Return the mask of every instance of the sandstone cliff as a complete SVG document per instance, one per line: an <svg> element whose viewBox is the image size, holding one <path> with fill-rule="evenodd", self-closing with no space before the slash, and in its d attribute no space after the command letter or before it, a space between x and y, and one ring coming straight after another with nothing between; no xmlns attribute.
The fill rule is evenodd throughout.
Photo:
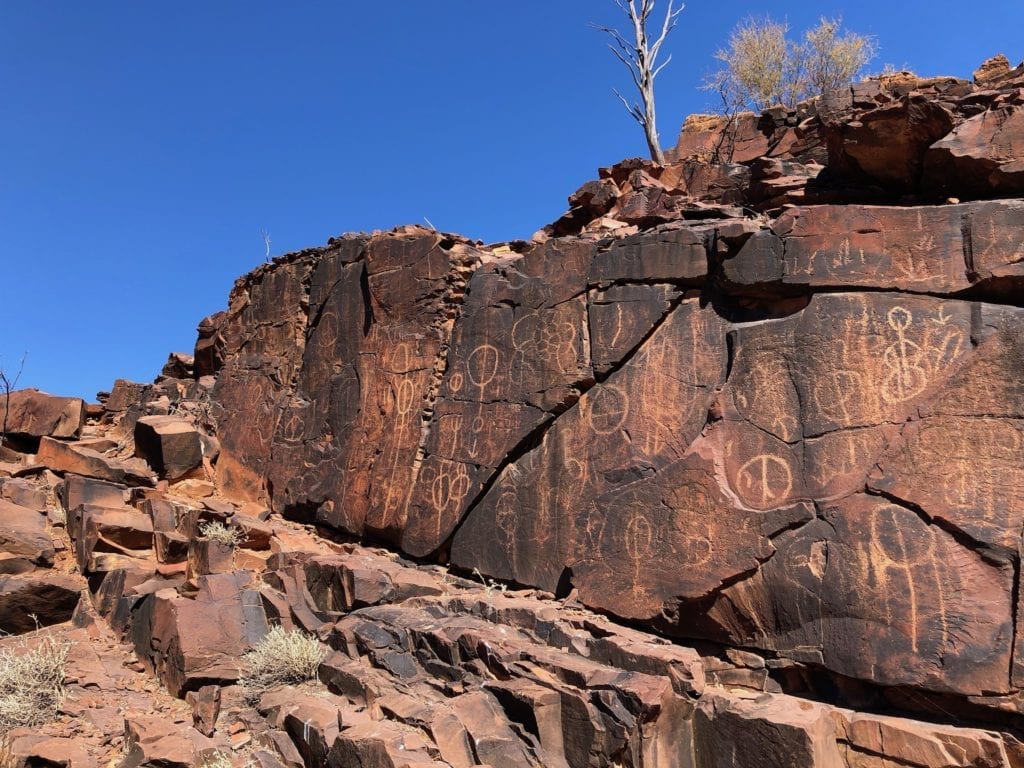
<svg viewBox="0 0 1024 768"><path fill-rule="evenodd" d="M19 519L16 580L0 588L24 602L33 582L75 593L43 572L55 561L33 492L58 489L74 556L95 609L174 696L191 696L198 729L203 697L237 689L237 658L276 622L315 632L337 652L321 668L327 699L287 692L233 715L264 749L261 765L375 765L1008 766L1024 762L1024 631L1019 618L1024 482L1024 69L993 59L970 81L900 75L868 81L784 111L688 120L665 168L635 159L607 169L570 197L570 211L529 241L489 245L417 227L333 239L326 246L281 257L236 281L227 310L202 321L194 360L174 356L155 385L119 383L92 417L93 443L77 441L86 416L62 401L19 395L27 426L15 436L35 458L14 458L2 487ZM222 520L244 531L244 545L226 559L196 534L202 520ZM134 766L157 760L153 746L133 727ZM211 726L206 737L173 747L183 754L222 744ZM48 624L86 613L69 600ZM483 583L451 581L438 565Z"/></svg>

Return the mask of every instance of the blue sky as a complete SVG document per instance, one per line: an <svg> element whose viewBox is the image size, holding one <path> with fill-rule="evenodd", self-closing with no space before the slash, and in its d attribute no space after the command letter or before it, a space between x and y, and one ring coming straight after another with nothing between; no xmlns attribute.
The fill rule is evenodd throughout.
<svg viewBox="0 0 1024 768"><path fill-rule="evenodd" d="M587 22L619 23L613 0L455 0L380 2L63 2L3 0L0 11L0 367L14 368L23 350L29 352L21 384L91 399L119 377L151 381L170 351L191 351L200 318L224 308L233 279L264 261L263 229L270 233L272 254L323 243L332 235L424 222L490 242L527 236L565 211L566 197L604 165L646 152L642 134L609 90L615 85L627 93L628 77ZM984 58L1002 51L1016 64L1024 55L1024 5L1018 0L991 0L981 5L946 2L777 2L770 9L798 32L814 24L820 14L842 14L848 28L875 36L881 49L873 67L907 64L921 74L969 75ZM662 145L672 146L685 115L709 107L709 96L696 88L737 20L766 10L764 3L691 1L665 47L674 58L656 82Z"/></svg>

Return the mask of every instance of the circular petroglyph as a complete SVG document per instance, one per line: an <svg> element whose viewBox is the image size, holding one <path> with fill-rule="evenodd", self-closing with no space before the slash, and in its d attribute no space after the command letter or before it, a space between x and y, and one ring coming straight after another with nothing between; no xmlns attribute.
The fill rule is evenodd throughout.
<svg viewBox="0 0 1024 768"><path fill-rule="evenodd" d="M500 360L500 354L497 348L490 344L480 344L468 357L466 365L466 372L471 383L480 388L484 388L494 380L498 372Z"/></svg>
<svg viewBox="0 0 1024 768"><path fill-rule="evenodd" d="M595 389L586 401L585 414L591 429L594 433L602 435L612 433L621 427L627 418L629 404L627 395L622 389L611 384Z"/></svg>
<svg viewBox="0 0 1024 768"><path fill-rule="evenodd" d="M745 503L757 509L770 509L788 500L793 488L792 471L787 461L779 457L768 454L761 454L751 459L741 466L736 476L736 492Z"/></svg>

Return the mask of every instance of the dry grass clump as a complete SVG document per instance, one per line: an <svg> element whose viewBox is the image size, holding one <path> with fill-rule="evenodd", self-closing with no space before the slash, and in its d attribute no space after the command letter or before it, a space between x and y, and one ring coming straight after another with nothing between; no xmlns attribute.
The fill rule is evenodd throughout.
<svg viewBox="0 0 1024 768"><path fill-rule="evenodd" d="M218 751L204 755L200 763L201 768L234 768L229 756L223 752Z"/></svg>
<svg viewBox="0 0 1024 768"><path fill-rule="evenodd" d="M241 541L243 537L242 532L237 528L227 526L220 522L211 521L200 524L199 529L201 536L218 543L233 547L238 545Z"/></svg>
<svg viewBox="0 0 1024 768"><path fill-rule="evenodd" d="M266 636L242 657L246 672L240 682L251 694L257 696L263 691L276 685L300 683L316 679L318 668L326 655L326 651L316 637L298 630L286 631L282 626L274 626Z"/></svg>
<svg viewBox="0 0 1024 768"><path fill-rule="evenodd" d="M7 648L0 650L0 732L7 732L14 728L39 725L54 719L65 692L63 684L70 644L66 641L46 635L35 648L27 649L24 644L17 648Z"/></svg>

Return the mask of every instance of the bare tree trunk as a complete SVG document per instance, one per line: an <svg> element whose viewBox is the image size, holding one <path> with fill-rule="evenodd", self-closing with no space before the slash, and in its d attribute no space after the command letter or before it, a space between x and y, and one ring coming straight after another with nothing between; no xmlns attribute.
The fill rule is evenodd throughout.
<svg viewBox="0 0 1024 768"><path fill-rule="evenodd" d="M7 437L9 413L10 407L10 394L16 387L22 373L27 353L21 358L17 372L12 379L1 367L0 370L0 388L2 388L4 397L4 409L2 425L2 429L0 429L0 448L2 448Z"/></svg>
<svg viewBox="0 0 1024 768"><path fill-rule="evenodd" d="M656 109L654 91L654 74L652 68L652 62L646 34L645 16L637 18L634 12L633 19L635 28L636 48L638 61L640 65L641 81L641 96L643 104L644 119L642 123L651 158L660 165L665 165L664 155L660 146L656 120ZM645 1L642 13L648 11L648 3ZM650 4L650 9L653 10L653 0ZM671 2L668 11L671 15Z"/></svg>
<svg viewBox="0 0 1024 768"><path fill-rule="evenodd" d="M673 11L673 0L669 1L659 37L651 45L647 33L647 22L654 9L656 0L614 0L620 9L629 17L633 27L632 42L614 28L592 25L597 29L610 35L614 42L609 44L610 50L627 68L640 95L642 104L630 104L617 90L613 90L633 118L643 127L651 159L662 166L665 162L657 131L654 81L657 75L671 60L671 55L659 66L655 66L660 49L668 34L676 25L676 20L684 5Z"/></svg>

